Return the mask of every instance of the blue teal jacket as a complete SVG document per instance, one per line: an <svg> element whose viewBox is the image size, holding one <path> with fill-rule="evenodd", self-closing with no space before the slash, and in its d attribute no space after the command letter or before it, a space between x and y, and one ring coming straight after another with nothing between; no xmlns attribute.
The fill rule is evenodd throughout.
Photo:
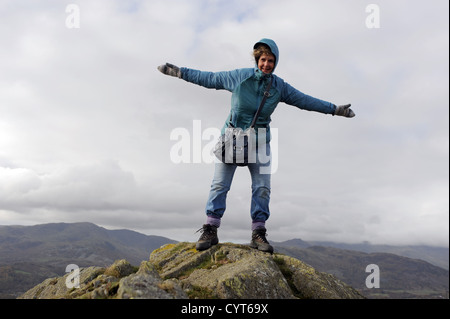
<svg viewBox="0 0 450 319"><path fill-rule="evenodd" d="M186 68L181 68L182 79L206 88L221 90L226 90L232 92L231 105L231 109L226 121L222 129L222 134L230 124L235 127L239 127L244 130L250 127L253 118L260 104L270 78L273 78L272 86L270 90L270 94L256 122L256 129L261 128L267 128L267 142L270 141L270 128L271 116L280 101L287 104L292 105L304 110L320 112L326 114L334 114L336 106L333 104L310 96L303 93L296 89L279 77L272 73L266 74L259 70L257 66L254 68L248 68L219 72L207 72ZM275 42L269 39L262 39L259 43L263 43L269 46L275 57L275 68L279 61L279 52Z"/></svg>

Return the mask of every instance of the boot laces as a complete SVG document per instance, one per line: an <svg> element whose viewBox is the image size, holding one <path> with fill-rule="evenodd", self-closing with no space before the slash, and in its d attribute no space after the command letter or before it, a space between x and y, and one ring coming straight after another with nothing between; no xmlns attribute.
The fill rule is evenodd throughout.
<svg viewBox="0 0 450 319"><path fill-rule="evenodd" d="M199 240L208 240L214 237L215 235L215 231L214 226L207 224L206 224L201 227L203 228L198 229L195 233L201 232L202 234Z"/></svg>
<svg viewBox="0 0 450 319"><path fill-rule="evenodd" d="M266 236L268 236L268 233L263 229L256 229L253 236L255 240L259 240L258 241L266 244L270 244L269 243L267 239Z"/></svg>

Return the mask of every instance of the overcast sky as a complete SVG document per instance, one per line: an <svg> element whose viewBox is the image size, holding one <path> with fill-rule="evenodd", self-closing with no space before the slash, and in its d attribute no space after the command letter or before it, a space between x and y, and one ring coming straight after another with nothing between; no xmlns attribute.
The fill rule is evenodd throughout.
<svg viewBox="0 0 450 319"><path fill-rule="evenodd" d="M382 0L373 2L358 0L256 0L160 0L80 0L68 1L0 0L0 225L28 225L56 222L91 222L110 229L124 228L183 241L197 241L199 234L194 233L205 221L204 210L215 166L205 157L198 163L199 152L215 141L209 134L222 126L229 112L231 94L226 91L209 90L159 73L156 67L166 62L207 71L221 71L254 66L251 51L254 43L263 38L272 38L279 46L280 58L276 74L304 93L338 104L351 103L357 117L350 119L304 111L280 102L272 118L271 127L276 129L277 166L272 176L271 216L267 223L269 241L293 239L394 244L423 244L449 246L449 2L445 0ZM250 238L250 212L251 184L248 169L239 167L230 191L219 237L221 241L249 242ZM191 152L189 163L176 163L171 153L179 143L189 143ZM170 138L182 130L190 139ZM375 2L380 13L369 6Z"/></svg>

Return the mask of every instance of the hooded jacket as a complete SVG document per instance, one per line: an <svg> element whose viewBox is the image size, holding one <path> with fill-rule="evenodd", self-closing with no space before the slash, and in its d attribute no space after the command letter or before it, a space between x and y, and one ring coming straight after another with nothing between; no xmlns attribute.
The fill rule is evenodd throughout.
<svg viewBox="0 0 450 319"><path fill-rule="evenodd" d="M182 79L206 88L221 90L226 90L232 92L231 103L231 109L226 121L222 129L222 134L230 124L235 127L239 127L244 130L250 127L253 118L260 104L267 86L272 76L273 79L270 94L266 101L256 122L255 128L266 128L267 136L266 141L270 142L270 128L271 116L280 101L287 104L292 105L304 110L320 112L326 114L334 114L336 106L333 104L310 96L303 93L296 89L279 77L272 73L268 74L263 73L257 66L253 68L246 68L220 72L208 72L191 69L183 67L181 70ZM256 43L254 47L262 43L268 46L275 57L275 69L279 61L279 53L277 45L273 40L267 39L263 39Z"/></svg>

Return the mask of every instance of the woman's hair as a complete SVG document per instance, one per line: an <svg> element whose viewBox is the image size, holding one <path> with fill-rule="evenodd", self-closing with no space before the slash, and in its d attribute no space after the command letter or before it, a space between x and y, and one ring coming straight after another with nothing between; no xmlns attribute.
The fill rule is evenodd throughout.
<svg viewBox="0 0 450 319"><path fill-rule="evenodd" d="M275 56L267 45L263 44L261 44L253 50L253 55L257 65L258 63L260 58L263 54L270 55L274 56L276 58Z"/></svg>

